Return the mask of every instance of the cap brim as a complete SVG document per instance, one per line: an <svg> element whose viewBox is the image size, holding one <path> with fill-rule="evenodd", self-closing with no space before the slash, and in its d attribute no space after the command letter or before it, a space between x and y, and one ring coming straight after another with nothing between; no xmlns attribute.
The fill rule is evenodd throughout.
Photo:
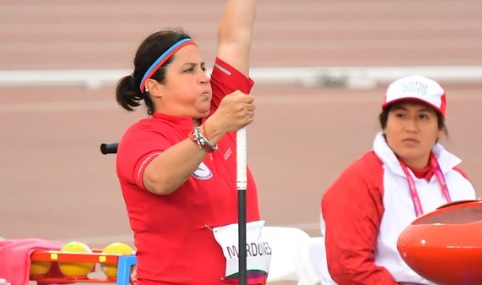
<svg viewBox="0 0 482 285"><path fill-rule="evenodd" d="M382 104L382 108L383 110L387 108L389 106L393 105L393 104L405 101L413 101L421 103L426 105L429 106L442 115L443 115L440 109L436 106L422 99L415 97L404 97L406 98L401 98L393 100L389 102Z"/></svg>

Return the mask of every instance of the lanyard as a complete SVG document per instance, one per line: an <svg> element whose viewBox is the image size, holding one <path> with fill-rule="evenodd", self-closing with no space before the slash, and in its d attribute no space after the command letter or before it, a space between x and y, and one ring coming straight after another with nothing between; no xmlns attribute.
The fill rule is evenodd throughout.
<svg viewBox="0 0 482 285"><path fill-rule="evenodd" d="M409 174L408 168L404 163L400 161L400 164L405 174L409 184L410 192L414 206L415 212L417 217L423 214L423 211L416 187L415 181L410 173ZM439 164L434 154L431 154L430 160L430 164L433 170L440 185L441 191L447 202L451 202L450 194L449 193L445 178L442 172Z"/></svg>

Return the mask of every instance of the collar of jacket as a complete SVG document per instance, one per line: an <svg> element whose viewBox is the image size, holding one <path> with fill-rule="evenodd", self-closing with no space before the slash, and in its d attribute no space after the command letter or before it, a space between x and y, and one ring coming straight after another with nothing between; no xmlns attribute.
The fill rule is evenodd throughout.
<svg viewBox="0 0 482 285"><path fill-rule="evenodd" d="M373 144L373 150L375 153L389 170L398 175L405 177L405 175L395 154L392 150L388 145L382 132L380 131L375 137ZM445 174L456 166L461 163L461 159L448 151L439 143L436 143L432 150L436 156L441 169L442 173Z"/></svg>

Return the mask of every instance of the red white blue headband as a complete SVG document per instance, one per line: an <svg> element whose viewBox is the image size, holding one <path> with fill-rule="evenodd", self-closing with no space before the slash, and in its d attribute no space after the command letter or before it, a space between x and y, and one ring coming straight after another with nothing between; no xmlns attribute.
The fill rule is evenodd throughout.
<svg viewBox="0 0 482 285"><path fill-rule="evenodd" d="M174 44L162 54L159 57L147 70L144 75L141 81L140 86L140 91L143 92L144 90L145 82L173 55L180 49L185 46L191 44L196 44L193 40L189 38L186 38L179 41Z"/></svg>

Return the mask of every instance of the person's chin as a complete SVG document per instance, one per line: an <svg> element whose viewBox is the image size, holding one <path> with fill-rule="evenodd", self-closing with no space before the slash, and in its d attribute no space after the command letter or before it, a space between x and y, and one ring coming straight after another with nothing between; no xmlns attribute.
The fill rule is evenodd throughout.
<svg viewBox="0 0 482 285"><path fill-rule="evenodd" d="M201 119L207 117L209 115L210 111L209 109L205 110L201 110L199 113L198 117Z"/></svg>
<svg viewBox="0 0 482 285"><path fill-rule="evenodd" d="M420 150L412 149L403 149L405 150L400 150L398 153L398 157L405 161L411 161L418 158L422 156L422 154Z"/></svg>

